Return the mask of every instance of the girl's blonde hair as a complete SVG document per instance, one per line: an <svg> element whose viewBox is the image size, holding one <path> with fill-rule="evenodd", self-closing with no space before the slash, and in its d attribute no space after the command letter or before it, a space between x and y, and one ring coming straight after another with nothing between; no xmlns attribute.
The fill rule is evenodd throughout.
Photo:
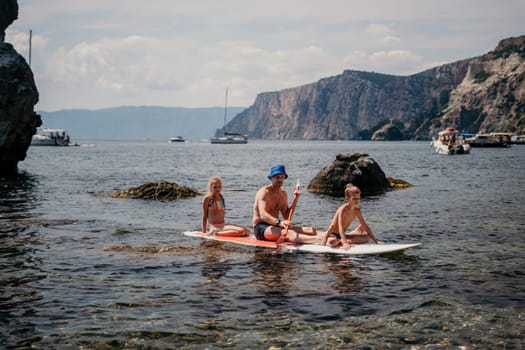
<svg viewBox="0 0 525 350"><path fill-rule="evenodd" d="M213 190L212 186L217 182L222 182L221 178L217 176L211 176L208 181L208 187L207 185L208 195L209 195L213 194Z"/></svg>
<svg viewBox="0 0 525 350"><path fill-rule="evenodd" d="M353 196L361 193L360 189L356 186L350 183L345 186L345 193L344 191L345 199L347 201L353 197Z"/></svg>

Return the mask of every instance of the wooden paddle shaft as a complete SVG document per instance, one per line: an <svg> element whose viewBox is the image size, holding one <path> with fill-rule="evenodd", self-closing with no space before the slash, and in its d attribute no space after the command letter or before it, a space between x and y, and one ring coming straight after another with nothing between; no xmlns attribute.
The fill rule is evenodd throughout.
<svg viewBox="0 0 525 350"><path fill-rule="evenodd" d="M297 198L298 198L296 193L299 189L300 183L298 179L296 185L294 192L294 196L287 220L288 222L286 226L284 231L277 241L277 245L281 243L285 240L288 233L289 227L291 225L291 221L297 202Z"/></svg>

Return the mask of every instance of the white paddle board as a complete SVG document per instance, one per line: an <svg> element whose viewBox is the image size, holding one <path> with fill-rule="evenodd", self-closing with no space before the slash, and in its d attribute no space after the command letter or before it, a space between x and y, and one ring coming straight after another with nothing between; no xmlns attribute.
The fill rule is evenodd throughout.
<svg viewBox="0 0 525 350"><path fill-rule="evenodd" d="M317 244L306 244L296 245L286 242L279 245L279 248L288 251L300 251L318 253L327 253L349 255L357 255L380 254L398 251L418 246L421 244L419 243L401 244L391 244L387 243L379 244L369 243L352 245L349 249L344 249L340 247L333 248L327 245L325 246ZM256 247L272 248L274 249L278 248L276 242L270 241L264 241L256 239L253 234L245 237L233 237L209 235L208 234L196 231L186 231L182 234L189 237L196 237L209 240L225 242Z"/></svg>

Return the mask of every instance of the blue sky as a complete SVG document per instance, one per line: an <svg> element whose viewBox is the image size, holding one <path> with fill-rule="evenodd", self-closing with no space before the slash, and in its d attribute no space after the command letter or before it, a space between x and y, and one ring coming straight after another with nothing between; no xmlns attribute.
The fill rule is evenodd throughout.
<svg viewBox="0 0 525 350"><path fill-rule="evenodd" d="M19 18L6 30L6 41L12 43L20 54L27 58L29 29L33 30L32 51L32 67L41 98L35 109L50 111L69 108L85 108L94 109L126 105L150 105L188 107L224 106L224 91L229 88L229 105L250 107L258 93L285 89L314 82L322 78L339 74L348 69L402 75L410 75L438 65L483 54L493 49L501 39L525 34L525 0L322 0L191 0L19 0Z"/></svg>

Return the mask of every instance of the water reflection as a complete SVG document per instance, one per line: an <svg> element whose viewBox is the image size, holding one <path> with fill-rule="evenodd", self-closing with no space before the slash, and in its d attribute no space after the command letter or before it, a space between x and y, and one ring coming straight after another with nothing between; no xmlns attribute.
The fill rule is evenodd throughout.
<svg viewBox="0 0 525 350"><path fill-rule="evenodd" d="M337 293L341 295L357 295L361 292L363 285L362 286L363 280L353 272L357 267L355 266L350 258L336 255L324 254L323 261L328 270L334 274L339 279L331 285L332 289Z"/></svg>
<svg viewBox="0 0 525 350"><path fill-rule="evenodd" d="M11 227L15 228L21 223L18 221L29 218L29 211L33 209L37 206L37 202L35 194L35 188L37 185L37 180L32 176L24 173L20 173L12 177L0 177L0 232L7 232Z"/></svg>
<svg viewBox="0 0 525 350"><path fill-rule="evenodd" d="M204 254L204 259L203 266L201 271L202 275L210 280L218 280L225 275L231 268L230 264L226 262L224 257L225 253L223 249L224 244L220 242L204 242L202 243Z"/></svg>
<svg viewBox="0 0 525 350"><path fill-rule="evenodd" d="M44 278L44 274L40 272L39 266L41 262L34 258L33 252L38 239L37 229L33 224L31 211L38 205L35 196L36 179L32 176L23 173L10 177L0 177L0 289L1 293L0 306L0 343L7 347L13 347L24 346L24 339L31 338L34 332L34 325L30 322L24 320L20 315L30 315L35 313L33 307L35 303L42 299L38 292L31 287L32 282Z"/></svg>
<svg viewBox="0 0 525 350"><path fill-rule="evenodd" d="M285 254L261 249L255 252L253 260L253 275L252 280L258 292L264 296L264 303L271 307L288 305L288 296L297 279L297 274L298 258L296 254Z"/></svg>

